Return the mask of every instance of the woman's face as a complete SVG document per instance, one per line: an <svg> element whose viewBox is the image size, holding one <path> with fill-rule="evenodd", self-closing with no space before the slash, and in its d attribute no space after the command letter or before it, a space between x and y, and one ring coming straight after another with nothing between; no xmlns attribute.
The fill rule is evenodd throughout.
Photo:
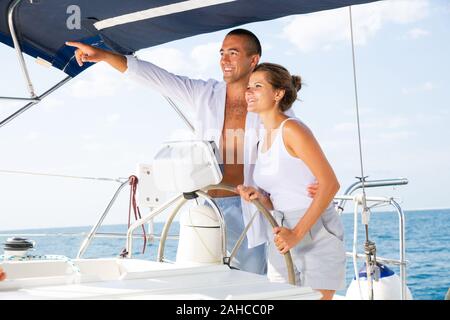
<svg viewBox="0 0 450 320"><path fill-rule="evenodd" d="M274 108L278 108L276 102L277 92L267 80L266 72L260 71L256 71L251 74L250 78L245 95L246 100L247 104L247 111L252 112L259 113L272 110Z"/></svg>

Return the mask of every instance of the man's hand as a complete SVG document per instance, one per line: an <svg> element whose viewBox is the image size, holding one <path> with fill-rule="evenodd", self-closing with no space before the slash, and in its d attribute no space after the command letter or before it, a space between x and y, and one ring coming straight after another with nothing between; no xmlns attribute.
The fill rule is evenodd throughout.
<svg viewBox="0 0 450 320"><path fill-rule="evenodd" d="M78 61L79 66L83 66L83 62L92 62L94 63L102 61L105 59L105 50L101 49L85 44L78 42L66 42L66 45L77 48L75 52L75 56L77 63Z"/></svg>
<svg viewBox="0 0 450 320"><path fill-rule="evenodd" d="M259 200L262 204L265 207L269 210L273 210L273 205L269 198L268 197L264 195L255 188L242 185L238 185L236 188L237 191L244 200L249 201L249 202L253 200Z"/></svg>
<svg viewBox="0 0 450 320"><path fill-rule="evenodd" d="M307 186L308 195L310 198L314 198L317 192L319 186L318 182L316 182Z"/></svg>
<svg viewBox="0 0 450 320"><path fill-rule="evenodd" d="M79 66L83 66L83 62L89 62L96 63L102 61L106 62L116 69L121 72L125 72L127 69L127 60L125 56L112 52L98 48L85 44L78 42L66 42L66 45L76 47L75 53L75 57L77 62Z"/></svg>

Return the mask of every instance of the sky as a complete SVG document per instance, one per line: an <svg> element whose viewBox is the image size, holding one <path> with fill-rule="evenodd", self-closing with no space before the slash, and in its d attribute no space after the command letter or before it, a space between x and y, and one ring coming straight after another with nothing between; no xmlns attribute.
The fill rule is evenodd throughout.
<svg viewBox="0 0 450 320"><path fill-rule="evenodd" d="M94 225L119 185L115 182L68 179L44 176L12 174L1 171L21 171L78 176L117 178L135 174L138 163L150 163L162 142L181 136L186 128L162 96L141 84L132 82L102 62L89 69L10 123L0 129L0 230ZM450 2L445 0L390 0L352 7L355 38L356 67L361 126L364 173L371 179L408 178L408 185L367 191L368 196L393 196L405 210L450 207L450 199L446 184L450 181L450 126L450 62ZM340 182L342 194L360 173L348 8L334 10L244 25L260 38L263 48L262 61L282 64L294 74L300 75L305 83L293 108L297 116L310 127L322 147ZM222 39L229 29L176 41L137 52L139 58L150 61L174 73L200 79L221 79L219 64L219 51ZM28 96L13 48L0 44L0 96ZM35 90L40 94L66 76L60 71L37 64L34 59L26 57ZM128 188L118 198L104 224L126 223L128 212ZM23 104L0 101L0 120L19 109Z"/></svg>

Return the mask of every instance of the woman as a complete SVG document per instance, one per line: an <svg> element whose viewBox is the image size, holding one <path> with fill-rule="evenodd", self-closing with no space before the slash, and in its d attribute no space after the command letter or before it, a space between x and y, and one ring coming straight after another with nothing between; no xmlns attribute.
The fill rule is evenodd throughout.
<svg viewBox="0 0 450 320"><path fill-rule="evenodd" d="M248 201L258 199L267 209L271 210L280 227L268 229L274 240L269 242L268 253L268 276L270 280L287 282L287 269L282 255L290 250L296 267L296 283L303 286L308 286L320 291L323 295L322 299L332 299L336 290L343 289L345 282L345 252L343 244L343 227L332 203L333 198L339 188L339 184L330 165L310 130L296 118L288 118L283 112L291 107L297 97L297 92L301 87L301 79L297 76L291 76L285 68L279 65L268 63L262 63L256 67L250 78L246 93L247 111L259 113L265 129L264 137L258 144L258 156L253 175L256 187L239 185L237 189L242 197ZM314 198L308 197L307 186L317 181L318 187Z"/></svg>

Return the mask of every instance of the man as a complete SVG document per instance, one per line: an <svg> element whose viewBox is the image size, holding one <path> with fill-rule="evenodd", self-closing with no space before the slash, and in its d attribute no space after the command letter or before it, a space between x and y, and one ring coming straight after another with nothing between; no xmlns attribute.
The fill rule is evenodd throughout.
<svg viewBox="0 0 450 320"><path fill-rule="evenodd" d="M199 125L196 129L196 133L202 139L216 142L223 155L224 169L222 182L236 186L240 184L252 185L251 174L256 154L257 140L257 131L261 123L255 113L247 113L247 105L245 101L245 93L250 75L260 59L262 50L258 38L248 30L234 29L225 36L220 51L220 66L222 70L224 83L214 80L195 80L172 74L148 62L139 60L132 56L124 56L77 42L67 42L67 45L76 47L75 56L80 66L85 62L106 62L122 73L157 90L162 94L180 102L192 110ZM227 249L231 250L254 213L255 208L241 200L236 194L219 190L209 192L223 213L227 229ZM256 215L251 228L247 231L247 239L245 239L232 262L233 266L245 271L262 274L266 273L265 233L260 214Z"/></svg>

